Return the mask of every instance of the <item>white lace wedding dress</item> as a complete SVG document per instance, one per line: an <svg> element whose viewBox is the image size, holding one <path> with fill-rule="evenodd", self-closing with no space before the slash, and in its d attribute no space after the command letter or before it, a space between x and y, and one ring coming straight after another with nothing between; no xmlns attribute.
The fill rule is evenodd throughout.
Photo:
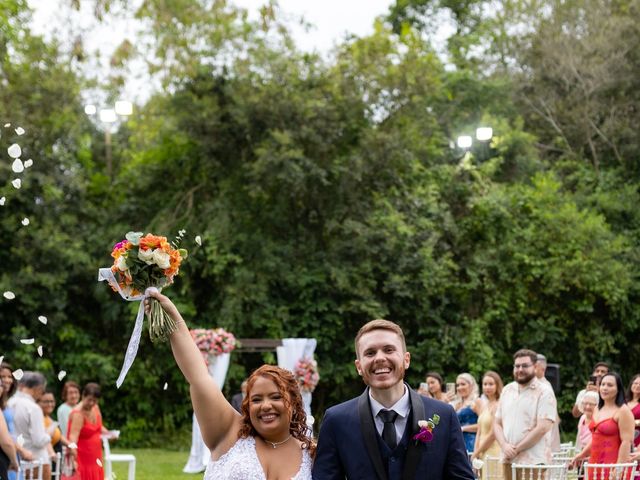
<svg viewBox="0 0 640 480"><path fill-rule="evenodd" d="M210 460L204 475L204 480L267 480L257 455L255 443L255 439L250 436L246 438L240 438L232 447L228 452L223 455L216 461ZM299 471L291 480L311 480L312 463L311 458L307 449L302 449L302 461Z"/></svg>

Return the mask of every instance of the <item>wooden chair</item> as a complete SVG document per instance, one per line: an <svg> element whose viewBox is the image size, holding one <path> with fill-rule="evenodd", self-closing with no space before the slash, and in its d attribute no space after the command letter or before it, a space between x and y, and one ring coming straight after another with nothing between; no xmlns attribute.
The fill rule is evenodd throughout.
<svg viewBox="0 0 640 480"><path fill-rule="evenodd" d="M589 464L588 462L584 464L584 478L590 480L632 480L634 477L634 473L638 462L613 464Z"/></svg>
<svg viewBox="0 0 640 480"><path fill-rule="evenodd" d="M543 465L512 464L512 480L568 480L568 469L566 465Z"/></svg>
<svg viewBox="0 0 640 480"><path fill-rule="evenodd" d="M41 461L36 460L34 461L20 461L19 467L18 478L20 480L43 480L43 470Z"/></svg>
<svg viewBox="0 0 640 480"><path fill-rule="evenodd" d="M104 456L103 463L105 474L105 479L112 480L113 478L112 462L123 462L128 463L128 480L135 480L136 457L132 454L113 454L110 450L109 440L106 436L102 436L102 440Z"/></svg>

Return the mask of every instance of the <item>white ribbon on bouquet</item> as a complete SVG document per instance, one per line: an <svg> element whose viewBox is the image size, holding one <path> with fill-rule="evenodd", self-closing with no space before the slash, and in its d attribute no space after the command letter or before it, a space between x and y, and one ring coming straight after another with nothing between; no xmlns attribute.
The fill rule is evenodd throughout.
<svg viewBox="0 0 640 480"><path fill-rule="evenodd" d="M127 348L123 364L116 383L117 389L123 384L124 380L136 357L139 346L143 326L144 314L144 300L148 297L147 292L153 291L151 289L158 290L153 287L148 288L143 295L129 296L122 290L110 268L99 268L98 281L107 281L112 288L117 291L124 300L129 301L138 301L140 302L133 331Z"/></svg>

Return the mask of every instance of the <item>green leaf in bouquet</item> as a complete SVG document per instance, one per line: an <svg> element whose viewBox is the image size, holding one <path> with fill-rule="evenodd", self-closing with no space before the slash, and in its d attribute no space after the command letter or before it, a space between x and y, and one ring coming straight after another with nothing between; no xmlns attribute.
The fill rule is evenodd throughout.
<svg viewBox="0 0 640 480"><path fill-rule="evenodd" d="M188 251L186 249L182 248L178 250L183 260L188 258Z"/></svg>

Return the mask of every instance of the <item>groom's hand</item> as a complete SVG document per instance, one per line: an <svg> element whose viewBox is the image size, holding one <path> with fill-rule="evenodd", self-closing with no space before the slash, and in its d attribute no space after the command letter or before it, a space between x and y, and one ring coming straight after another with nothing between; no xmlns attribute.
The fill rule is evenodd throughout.
<svg viewBox="0 0 640 480"><path fill-rule="evenodd" d="M516 446L515 446L511 444L507 444L503 449L503 451L504 459L508 461L512 460L518 453Z"/></svg>

